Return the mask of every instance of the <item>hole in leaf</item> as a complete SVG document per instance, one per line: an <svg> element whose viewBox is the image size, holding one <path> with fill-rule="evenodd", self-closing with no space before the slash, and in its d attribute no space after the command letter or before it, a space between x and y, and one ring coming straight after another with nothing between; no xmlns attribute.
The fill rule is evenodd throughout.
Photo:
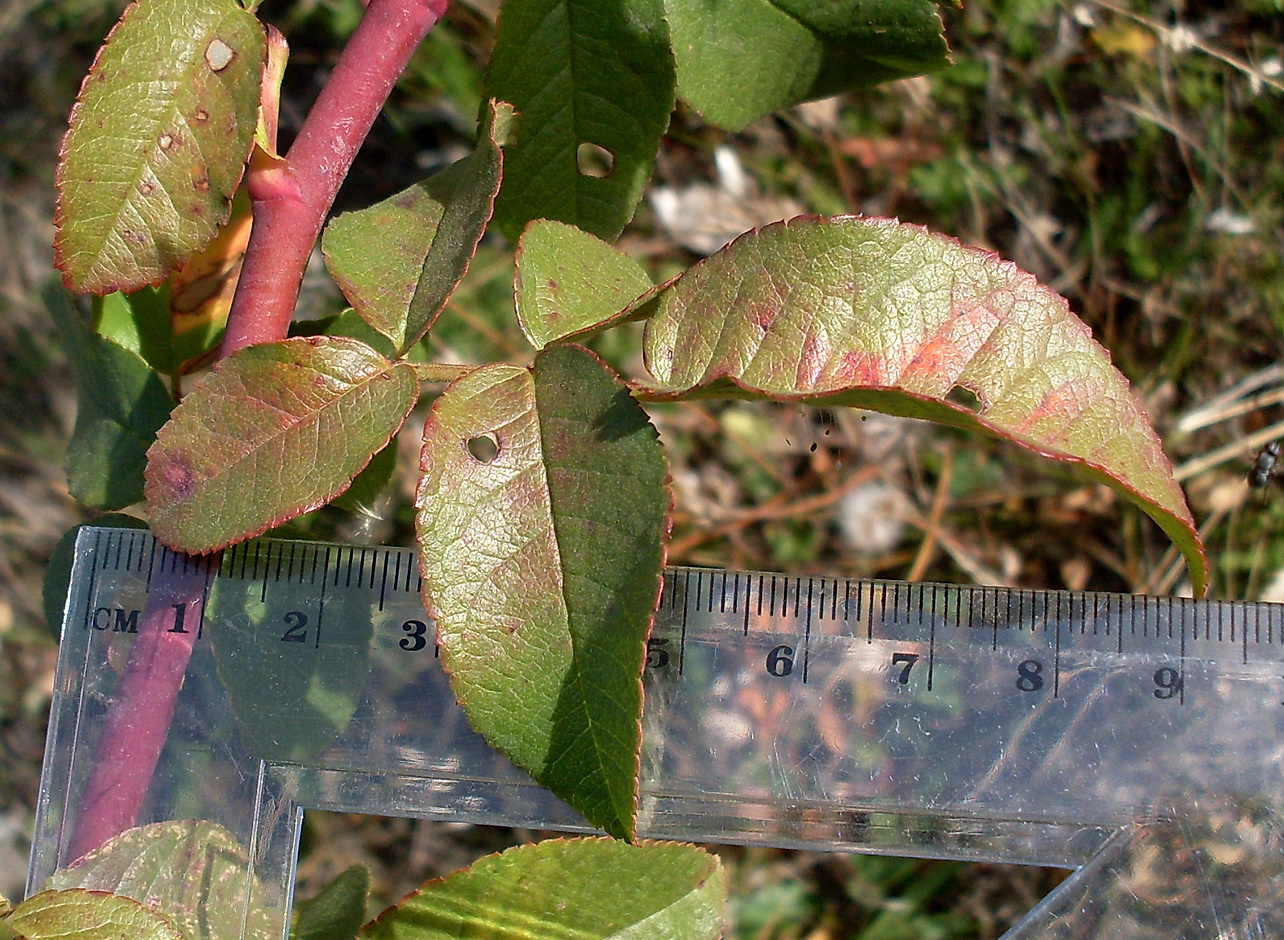
<svg viewBox="0 0 1284 940"><path fill-rule="evenodd" d="M588 142L579 143L576 153L577 169L581 175L594 178L604 178L610 175L614 168L614 154L609 150L596 144Z"/></svg>
<svg viewBox="0 0 1284 940"><path fill-rule="evenodd" d="M211 70L217 72L222 70L228 66L235 56L235 51L219 38L214 38L207 46L205 52L205 60Z"/></svg>
<svg viewBox="0 0 1284 940"><path fill-rule="evenodd" d="M500 448L497 438L492 434L487 433L470 438L466 443L467 450L472 458L482 464L490 464L498 457Z"/></svg>
<svg viewBox="0 0 1284 940"><path fill-rule="evenodd" d="M950 391L946 397L946 401L975 413L980 413L982 409L982 403L977 395L971 390L957 384Z"/></svg>

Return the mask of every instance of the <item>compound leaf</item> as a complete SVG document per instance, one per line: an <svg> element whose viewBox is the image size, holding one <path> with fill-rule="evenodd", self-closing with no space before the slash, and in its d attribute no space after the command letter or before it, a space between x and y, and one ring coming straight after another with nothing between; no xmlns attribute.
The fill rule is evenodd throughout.
<svg viewBox="0 0 1284 940"><path fill-rule="evenodd" d="M514 103L520 115L516 137L506 156L505 181L496 205L496 220L513 240L528 221L545 217L573 224L604 239L613 240L631 218L645 184L674 104L674 70L662 0L506 0L500 15L496 40L484 85L486 95Z"/></svg>
<svg viewBox="0 0 1284 940"><path fill-rule="evenodd" d="M242 176L257 121L260 79L266 52L264 29L236 0L138 0L127 9L101 49L82 86L63 145L57 176L58 189L56 259L69 288L99 294L157 283L210 241L228 216L231 198Z"/></svg>
<svg viewBox="0 0 1284 940"><path fill-rule="evenodd" d="M425 589L452 684L476 731L593 823L616 835L633 833L640 743L641 673L645 641L658 594L669 503L664 458L653 426L616 377L593 354L574 346L554 346L538 354L531 369L499 364L480 368L451 384L435 404L426 423L417 521Z"/></svg>
<svg viewBox="0 0 1284 940"><path fill-rule="evenodd" d="M1189 509L1144 410L1087 327L1071 313L1065 300L1007 261L918 227L886 219L842 217L830 220L802 218L751 232L681 276L659 295L644 335L644 357L657 385L643 393L657 399L715 396L758 397L865 408L990 433L1043 455L1075 465L1142 507L1185 554L1197 594L1207 588L1207 561ZM976 409L951 399L958 388L977 399Z"/></svg>
<svg viewBox="0 0 1284 940"><path fill-rule="evenodd" d="M174 549L197 554L217 550L322 505L342 492L399 428L416 400L417 381L411 366L388 361L362 342L344 337L311 336L249 347L223 361L178 407L148 453L145 494L150 507L152 529L159 539Z"/></svg>
<svg viewBox="0 0 1284 940"><path fill-rule="evenodd" d="M721 935L726 884L718 858L697 847L678 843L644 843L636 845L605 839L552 839L483 858L470 867L426 885L364 928L360 940L453 940L460 937L510 938L547 937L627 937L631 940L713 940Z"/></svg>

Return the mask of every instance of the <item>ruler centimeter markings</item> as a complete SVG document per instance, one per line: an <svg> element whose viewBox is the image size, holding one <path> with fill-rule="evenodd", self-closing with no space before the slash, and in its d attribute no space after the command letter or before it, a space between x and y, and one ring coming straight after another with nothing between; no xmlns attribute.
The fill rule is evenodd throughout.
<svg viewBox="0 0 1284 940"><path fill-rule="evenodd" d="M1070 637L1111 636L1115 655L1142 655L1151 641L1172 642L1175 665L1164 676L1179 704L1186 704L1185 672L1192 642L1234 645L1241 666L1252 665L1256 648L1279 648L1280 609L1239 601L1200 606L1182 599L914 584L675 567L666 572L660 613L671 612L676 635L671 638L679 675L686 675L691 616L735 616L741 636L780 635L791 622L798 631L796 644L776 643L768 672L780 679L797 671L799 680L808 684L813 678L816 627L828 623L844 625L871 645L881 639L900 639L921 628L926 662L925 688L935 692L942 653L962 642L972 645L967 627L987 625L990 651L997 654L1029 627L1028 637L1044 633L1051 661L1050 689L1055 699L1065 693L1064 658ZM333 593L370 592L374 611L385 612L394 595L417 594L421 588L412 549L333 546L301 542L253 541L227 550L210 579L255 582L260 603L267 605L275 585L310 585L317 605L313 630L307 630L314 649L326 643L324 627ZM145 594L156 575L188 569L189 560L160 548L147 533L126 531L106 538L86 572L85 594L94 595L103 572L135 571L145 577ZM286 624L287 643L303 636L302 622ZM1028 686L1042 664L1027 659ZM86 609L82 624L90 630L94 611Z"/></svg>
<svg viewBox="0 0 1284 940"><path fill-rule="evenodd" d="M1083 867L1007 938L1217 937L1208 925L1236 925L1231 937L1284 936L1284 804L1277 778L1284 761L1284 606L1268 604L674 568L667 569L644 665L647 682L640 835ZM230 548L213 564L170 553L143 530L90 529L81 533L67 610L29 885L71 860L59 857L111 688L151 603L161 606L163 629L199 640L179 702L179 746L166 749L166 780L193 778L178 806L219 819L248 844L255 865L276 865L284 926L303 807L566 829L583 825L469 733L439 668L413 549L256 540ZM1217 860L1216 879L1200 868L1188 890L1175 888L1191 857ZM235 715L237 694L266 709L258 717ZM238 780L270 789L233 797ZM1154 915L1140 931L1120 926L1149 911ZM1107 917L1098 903L1117 895L1125 901ZM1156 903L1140 896L1154 870ZM272 818L244 817L275 806ZM292 721L295 738L275 736ZM333 736L310 744L320 726Z"/></svg>

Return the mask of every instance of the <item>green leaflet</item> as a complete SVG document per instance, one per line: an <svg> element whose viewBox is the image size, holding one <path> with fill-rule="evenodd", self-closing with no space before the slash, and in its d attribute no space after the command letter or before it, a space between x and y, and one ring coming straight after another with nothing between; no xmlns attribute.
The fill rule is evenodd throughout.
<svg viewBox="0 0 1284 940"><path fill-rule="evenodd" d="M152 531L171 548L192 553L215 551L324 504L342 492L403 423L417 397L417 380L410 365L390 362L362 342L344 337L312 336L249 347L218 364L213 374L183 400L149 452L145 492L150 507Z"/></svg>
<svg viewBox="0 0 1284 940"><path fill-rule="evenodd" d="M808 100L945 68L949 61L940 18L932 0L743 0L732 5L715 0L664 0L677 64L678 96L715 124L736 131L768 113Z"/></svg>
<svg viewBox="0 0 1284 940"><path fill-rule="evenodd" d="M137 0L124 14L99 53L81 89L63 146L58 172L56 260L68 285L75 290L100 294L158 283L212 239L226 218L249 152L258 114L260 78L266 52L263 26L234 0Z"/></svg>
<svg viewBox="0 0 1284 940"><path fill-rule="evenodd" d="M626 937L630 940L713 940L721 935L725 877L717 857L693 846L676 843L645 843L638 845L603 839L552 839L483 858L469 868L427 885L384 913L361 932L361 940L456 940L461 937L513 940L535 937Z"/></svg>
<svg viewBox="0 0 1284 940"><path fill-rule="evenodd" d="M57 891L43 891L26 900L0 922L0 937L18 937L27 940L96 940L107 937L129 937L133 940L186 940L181 933L164 918L138 901L101 892L73 889Z"/></svg>
<svg viewBox="0 0 1284 940"><path fill-rule="evenodd" d="M601 326L652 288L651 279L637 262L593 236L563 223L538 220L529 225L522 235L517 255L514 288L518 320L526 337L538 349L563 338Z"/></svg>
<svg viewBox="0 0 1284 940"><path fill-rule="evenodd" d="M606 240L613 240L631 218L648 177L674 102L674 72L662 0L506 0L501 10L496 41L485 80L485 95L513 103L520 115L516 138L506 154L505 183L496 204L496 220L512 240L532 218L547 218L567 222ZM609 154L609 171L600 177L581 171L581 161L587 162L585 149L601 148Z"/></svg>
<svg viewBox="0 0 1284 940"><path fill-rule="evenodd" d="M59 870L46 882L45 889L81 888L104 891L145 902L179 930L172 935L186 940L221 940L239 936L246 905L246 891L262 891L262 887L245 877L250 862L244 849L226 829L208 821L170 821L129 829L70 866ZM264 916L251 905L246 940L268 940L269 930ZM148 938L153 935L126 930L113 936ZM100 934L84 934L86 940L104 937Z"/></svg>
<svg viewBox="0 0 1284 940"><path fill-rule="evenodd" d="M92 331L73 307L63 289L55 288L45 291L45 303L57 325L75 372L79 404L75 426L66 456L69 490L76 499L94 509L117 510L138 502L143 498L143 474L147 451L172 410L174 402L163 382L138 354Z"/></svg>
<svg viewBox="0 0 1284 940"><path fill-rule="evenodd" d="M353 940L365 919L365 908L369 890L370 876L369 869L363 865L353 865L339 875L312 898L296 904L297 919L290 936L291 940Z"/></svg>
<svg viewBox="0 0 1284 940"><path fill-rule="evenodd" d="M502 146L511 132L513 107L494 101L483 139L474 153L420 183L367 208L338 216L327 225L322 243L327 266L360 317L394 344L397 355L402 355L426 333L465 274L489 220L502 173Z"/></svg>
<svg viewBox="0 0 1284 940"><path fill-rule="evenodd" d="M805 217L750 233L679 277L657 300L643 340L646 363L657 384L645 393L659 399L727 395L858 407L944 423L1001 437L1042 455L1076 465L1136 503L1158 523L1185 554L1197 595L1206 589L1208 566L1194 522L1159 440L1127 382L1062 298L999 257L915 226L884 219L841 217L830 220ZM956 387L971 393L980 403L975 411L949 399Z"/></svg>
<svg viewBox="0 0 1284 940"><path fill-rule="evenodd" d="M633 834L640 740L641 674L645 641L657 598L669 504L664 458L653 426L616 377L585 349L557 345L539 354L530 370L508 365L484 366L453 383L436 402L426 424L417 520L425 589L452 684L476 731L593 823L618 836Z"/></svg>

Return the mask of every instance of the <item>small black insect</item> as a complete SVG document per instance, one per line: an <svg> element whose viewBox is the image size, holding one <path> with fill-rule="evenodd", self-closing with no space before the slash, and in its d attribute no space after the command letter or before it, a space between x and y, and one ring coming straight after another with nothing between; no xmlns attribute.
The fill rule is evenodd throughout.
<svg viewBox="0 0 1284 940"><path fill-rule="evenodd" d="M1276 465L1281 449L1281 444L1277 440L1269 443L1258 453L1253 466L1248 475L1248 483L1250 487L1258 489L1264 488L1276 479Z"/></svg>

